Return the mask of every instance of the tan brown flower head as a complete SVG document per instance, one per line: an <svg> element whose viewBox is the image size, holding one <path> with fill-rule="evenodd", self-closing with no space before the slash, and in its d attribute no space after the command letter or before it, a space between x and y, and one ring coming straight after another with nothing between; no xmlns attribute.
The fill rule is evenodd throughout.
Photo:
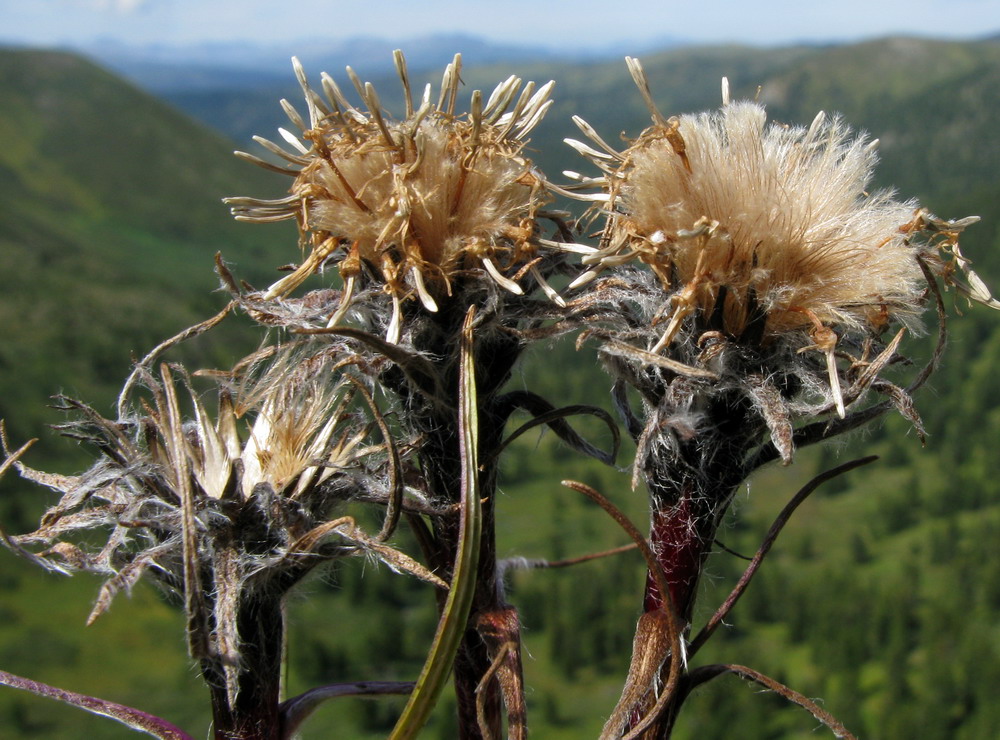
<svg viewBox="0 0 1000 740"><path fill-rule="evenodd" d="M821 112L808 129L767 122L763 107L753 102L726 102L719 111L664 119L652 104L641 68L634 60L629 65L653 112L654 123L623 154L604 145L600 151L572 142L602 167L611 220L602 250L583 259L596 267L578 285L605 267L636 258L648 264L669 291L676 289L672 318L657 350L670 343L683 317L693 311L723 311L725 332L734 337L742 335L756 306L766 314L765 337L802 329L821 334L825 325L882 328L890 319L906 320L918 312L924 284L916 253L902 228L913 219L915 204L896 201L889 192L867 192L876 158L874 143L853 134L839 119L829 119Z"/></svg>
<svg viewBox="0 0 1000 740"><path fill-rule="evenodd" d="M372 274L392 299L395 312L388 331L390 340L398 339L400 302L416 298L432 313L451 291L453 280L467 271L479 271L512 293L523 293L516 280L530 270L550 294L533 263L539 244L535 237L534 214L547 197L541 181L522 154L525 138L547 111L553 82L536 89L530 81L522 91L520 78L512 77L500 84L484 104L479 90L472 93L471 112L460 116L455 113L459 84L460 56L446 68L438 97L432 101L430 84L417 102L413 98L403 56L396 52L396 64L405 95L405 116L397 122L386 114L371 82L362 84L349 67L347 71L368 111L356 109L329 76L323 75L323 97L311 89L297 60L293 60L309 111L307 124L286 101L281 102L299 133L281 132L292 152L257 137L257 141L292 166L275 168L294 177L289 197L272 201L243 198L227 199L238 219L259 222L296 219L308 256L293 273L269 287L267 297L283 296L334 260L346 285L340 305L328 322L333 326L344 315L363 276Z"/></svg>

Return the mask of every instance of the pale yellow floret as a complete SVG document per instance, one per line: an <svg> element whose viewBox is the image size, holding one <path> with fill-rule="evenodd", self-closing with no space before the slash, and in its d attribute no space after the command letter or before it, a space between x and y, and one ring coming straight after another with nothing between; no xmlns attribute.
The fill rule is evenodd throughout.
<svg viewBox="0 0 1000 740"><path fill-rule="evenodd" d="M193 422L185 424L180 417L161 409L154 418L165 447L155 437L150 440L152 456L175 477L174 484L181 488L181 477L189 473L204 496L218 500L229 494L250 498L259 484L266 484L271 490L293 498L319 484L369 450L362 445L367 430L363 427L344 431L348 417L346 406L352 394L345 381L332 382L328 371L311 369L309 362L297 366L291 353L282 356L260 377L245 385L235 403L227 389L220 392L218 412L212 417L195 393L190 394L195 411ZM168 374L163 396L176 399L176 393ZM238 464L240 491L232 490ZM181 457L187 461L182 467L175 464Z"/></svg>

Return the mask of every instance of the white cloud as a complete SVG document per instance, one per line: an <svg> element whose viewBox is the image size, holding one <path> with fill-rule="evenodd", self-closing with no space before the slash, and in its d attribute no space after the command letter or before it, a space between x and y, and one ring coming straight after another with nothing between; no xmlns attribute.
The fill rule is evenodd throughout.
<svg viewBox="0 0 1000 740"><path fill-rule="evenodd" d="M91 5L96 9L100 11L109 11L121 14L128 14L133 12L148 4L148 0L92 0Z"/></svg>

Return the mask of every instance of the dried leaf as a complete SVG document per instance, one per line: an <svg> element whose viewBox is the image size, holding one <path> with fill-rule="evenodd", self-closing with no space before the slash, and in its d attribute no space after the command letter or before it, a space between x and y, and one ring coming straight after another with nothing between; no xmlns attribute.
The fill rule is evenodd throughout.
<svg viewBox="0 0 1000 740"><path fill-rule="evenodd" d="M194 740L194 738L165 720L137 709L94 697L58 688L47 684L0 671L0 684L14 688L24 690L39 696L50 698L117 721L135 730L146 733L161 740Z"/></svg>
<svg viewBox="0 0 1000 740"><path fill-rule="evenodd" d="M208 640L209 630L207 626L200 568L196 518L187 447L174 383L168 366L164 363L161 367L165 406L163 435L181 499L185 612L187 620L188 647L192 658L198 659L208 655Z"/></svg>
<svg viewBox="0 0 1000 740"><path fill-rule="evenodd" d="M598 351L603 353L639 362L648 365L653 365L664 368L684 377L707 380L718 380L719 376L714 372L685 364L668 357L639 349L621 341L608 337Z"/></svg>

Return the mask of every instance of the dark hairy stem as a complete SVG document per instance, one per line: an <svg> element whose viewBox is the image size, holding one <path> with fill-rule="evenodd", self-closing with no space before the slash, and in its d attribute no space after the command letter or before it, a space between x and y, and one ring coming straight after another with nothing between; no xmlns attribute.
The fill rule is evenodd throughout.
<svg viewBox="0 0 1000 740"><path fill-rule="evenodd" d="M671 590L658 558L636 527L613 503L597 491L582 483L574 481L563 481L563 485L585 495L603 508L630 537L644 557L653 582L665 599L662 608L646 611L638 621L634 643L632 660L621 697L615 709L605 725L604 735L617 734L630 724L634 726L628 737L636 737L647 728L655 724L666 703L673 694L682 675L681 662L670 657L681 654L681 628L675 607L670 599ZM649 689L660 670L664 673L663 686L660 698L653 703Z"/></svg>
<svg viewBox="0 0 1000 740"><path fill-rule="evenodd" d="M666 589L648 576L643 609L647 615L660 610L669 602L683 629L690 625L698 585L705 561L712 548L719 523L743 477L741 466L731 462L743 458L764 430L753 408L737 395L721 394L708 400L706 411L712 431L688 440L676 437L671 455L649 455L643 462L643 472L651 499L650 543L667 582ZM669 738L683 697L682 685L687 668L678 649L665 656L656 676L648 682L646 699L629 718L626 737L650 740ZM653 688L658 685L664 687L657 693ZM682 387L683 394L692 392Z"/></svg>
<svg viewBox="0 0 1000 740"><path fill-rule="evenodd" d="M494 681L498 682L506 710L508 730L507 735L508 740L524 740L527 736L527 717L521 655L520 620L516 609L510 606L503 606L492 612L480 615L477 620L477 630L484 642L492 662L477 688L477 713L480 728L487 740L492 737L485 732L487 728L492 732L493 720L487 713L487 703L492 700L492 693L487 689ZM500 740L500 735L492 734L493 740Z"/></svg>
<svg viewBox="0 0 1000 740"><path fill-rule="evenodd" d="M226 676L221 659L213 657L202 660L202 673L210 689L213 715L213 736L215 740L281 740L281 718L279 710L281 668L283 653L284 616L279 595L271 593L255 594L251 592L241 596L237 618L241 651L241 663L238 676L238 692L231 705L226 686Z"/></svg>
<svg viewBox="0 0 1000 740"><path fill-rule="evenodd" d="M742 595L786 523L800 504L823 483L839 475L874 461L877 456L869 456L848 462L818 475L808 482L789 502L779 514L769 530L756 554L729 596L691 643L687 653L689 659L702 647ZM680 709L692 689L700 682L693 672L681 676L676 692L664 701L664 707L657 720L644 735L639 735L640 725L633 728L633 736L654 739L665 739L670 737ZM671 580L671 595L677 598L687 598L693 601L693 583L676 583L676 574L667 574L675 576ZM696 582L701 562L694 562L694 556L688 553L687 558L678 563L673 563L674 567L688 566L681 575ZM678 553L671 551L675 558Z"/></svg>

